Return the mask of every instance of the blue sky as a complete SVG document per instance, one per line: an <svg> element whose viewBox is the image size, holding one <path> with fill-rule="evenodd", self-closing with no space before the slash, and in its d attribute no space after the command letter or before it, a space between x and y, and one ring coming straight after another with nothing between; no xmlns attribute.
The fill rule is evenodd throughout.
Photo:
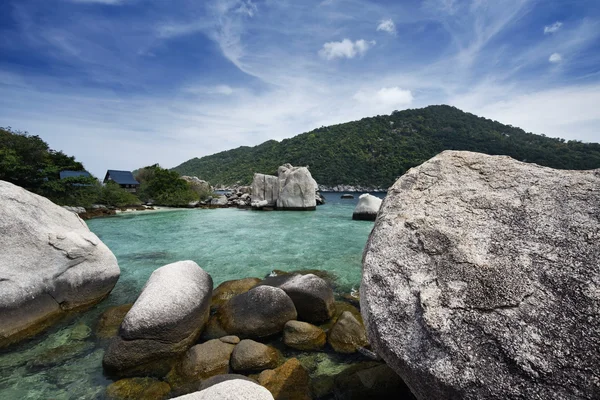
<svg viewBox="0 0 600 400"><path fill-rule="evenodd" d="M470 112L548 136L600 142L600 1L594 0L418 0L396 1L336 0L3 0L0 4L0 125L38 134L54 148L76 156L94 174L102 178L106 169L132 169L157 162L169 168L189 159L244 145L255 145L270 139L282 139L325 125L434 104L450 104Z"/></svg>

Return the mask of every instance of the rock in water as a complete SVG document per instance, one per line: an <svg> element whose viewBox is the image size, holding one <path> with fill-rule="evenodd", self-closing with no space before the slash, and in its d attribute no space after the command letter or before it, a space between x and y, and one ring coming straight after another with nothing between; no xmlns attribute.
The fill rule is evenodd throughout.
<svg viewBox="0 0 600 400"><path fill-rule="evenodd" d="M169 368L167 360L187 350L198 338L208 319L213 286L212 277L192 261L181 261L160 267L153 272L135 303L125 317L119 329L119 336L114 339L105 354L103 362L104 368L110 375L125 376L142 372L148 373L152 372L161 373L153 370L154 364L160 363L163 368Z"/></svg>
<svg viewBox="0 0 600 400"><path fill-rule="evenodd" d="M40 331L50 325L55 319L66 311L93 305L107 296L118 280L120 272L115 256L98 238L77 215L58 206L47 199L29 192L8 182L0 181L0 347L8 345Z"/></svg>
<svg viewBox="0 0 600 400"><path fill-rule="evenodd" d="M252 201L257 203L265 201L264 206L268 205L275 206L279 196L279 182L277 177L263 174L255 173L254 176L252 186Z"/></svg>
<svg viewBox="0 0 600 400"><path fill-rule="evenodd" d="M362 194L359 198L359 202L355 208L352 216L353 220L367 220L374 221L376 218L380 207L383 201L379 198L370 194Z"/></svg>
<svg viewBox="0 0 600 400"><path fill-rule="evenodd" d="M489 156L467 152L446 151L407 173L394 184L384 202L364 253L361 307L372 347L405 380L418 399L600 399L599 351L600 345L600 171L560 171L520 162L504 156Z"/></svg>
<svg viewBox="0 0 600 400"><path fill-rule="evenodd" d="M317 189L317 184L306 167L294 167L288 163L278 168L279 192L279 196L277 200L277 205L278 209L287 210L314 210L316 207L315 193Z"/></svg>
<svg viewBox="0 0 600 400"><path fill-rule="evenodd" d="M243 379L230 379L213 385L203 390L189 394L174 398L178 400L263 400L273 400L273 397L267 389L253 382Z"/></svg>

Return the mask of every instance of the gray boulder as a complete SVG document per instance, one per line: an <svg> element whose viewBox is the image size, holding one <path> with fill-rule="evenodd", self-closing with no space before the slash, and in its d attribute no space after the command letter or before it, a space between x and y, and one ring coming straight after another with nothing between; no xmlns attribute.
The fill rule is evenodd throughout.
<svg viewBox="0 0 600 400"><path fill-rule="evenodd" d="M359 200L357 205L354 210L352 218L354 220L369 220L374 221L376 218L380 207L382 203L382 199L379 198L370 194L363 194L359 196Z"/></svg>
<svg viewBox="0 0 600 400"><path fill-rule="evenodd" d="M253 179L251 192L252 194L252 203L260 203L265 205L276 205L279 194L279 182L276 176L255 173ZM261 203L265 201L267 203Z"/></svg>
<svg viewBox="0 0 600 400"><path fill-rule="evenodd" d="M326 333L320 328L305 322L292 320L287 322L284 328L283 340L286 346L299 350L308 351L314 351L322 349L326 342Z"/></svg>
<svg viewBox="0 0 600 400"><path fill-rule="evenodd" d="M183 359L180 369L180 374L186 378L194 378L198 380L203 380L216 375L227 374L229 370L230 357L236 345L232 344L226 343L218 339L213 339L201 344L196 345L190 348L186 353Z"/></svg>
<svg viewBox="0 0 600 400"><path fill-rule="evenodd" d="M384 202L364 252L360 302L369 338L374 349L404 379L418 399L596 399L600 397L600 352L600 171L561 171L520 162L504 156L489 156L467 152L446 151L408 172L394 184Z"/></svg>
<svg viewBox="0 0 600 400"><path fill-rule="evenodd" d="M335 351L341 353L355 353L360 348L368 345L368 342L364 325L349 311L343 311L328 333L328 342Z"/></svg>
<svg viewBox="0 0 600 400"><path fill-rule="evenodd" d="M279 196L277 200L277 205L278 209L289 210L314 210L316 207L316 200L315 195L317 188L317 184L306 167L294 167L288 163L278 168Z"/></svg>
<svg viewBox="0 0 600 400"><path fill-rule="evenodd" d="M230 379L217 384L215 384L203 390L174 398L180 400L260 400L274 400L272 394L265 388L253 382L243 379Z"/></svg>
<svg viewBox="0 0 600 400"><path fill-rule="evenodd" d="M58 206L47 199L29 192L8 182L0 181L0 348L43 330L67 311L89 307L105 298L117 282L120 272L115 256L98 238L77 215Z"/></svg>
<svg viewBox="0 0 600 400"><path fill-rule="evenodd" d="M222 195L219 196L210 200L210 204L216 206L227 206L228 202L228 200L226 196Z"/></svg>
<svg viewBox="0 0 600 400"><path fill-rule="evenodd" d="M212 278L193 261L181 261L160 267L153 272L135 303L125 317L120 327L118 336L111 343L104 357L103 364L106 371L111 375L124 376L142 371L158 362L172 358L186 351L199 337L208 319L212 292ZM167 362L162 363L167 367Z"/></svg>
<svg viewBox="0 0 600 400"><path fill-rule="evenodd" d="M246 292L235 296L217 310L216 317L220 325L225 332L244 338L259 338L272 335L281 332L286 322L297 318L297 313L293 302L287 294L281 289L268 286L258 286Z"/></svg>
<svg viewBox="0 0 600 400"><path fill-rule="evenodd" d="M249 339L245 339L236 345L231 356L231 366L234 371L261 371L265 369L271 369L277 367L278 363L279 355L276 349L270 346Z"/></svg>

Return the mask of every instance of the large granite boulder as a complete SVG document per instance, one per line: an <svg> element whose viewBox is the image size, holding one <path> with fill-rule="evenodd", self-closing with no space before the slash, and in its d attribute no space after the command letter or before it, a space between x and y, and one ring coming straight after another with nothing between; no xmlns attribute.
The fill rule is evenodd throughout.
<svg viewBox="0 0 600 400"><path fill-rule="evenodd" d="M374 221L376 218L380 207L382 203L382 199L379 198L370 194L366 193L359 196L359 200L353 212L352 219L355 220L367 220Z"/></svg>
<svg viewBox="0 0 600 400"><path fill-rule="evenodd" d="M115 256L98 238L77 215L53 203L47 199L7 182L0 180L0 348L42 331L68 311L89 307L105 298L117 282L120 272Z"/></svg>
<svg viewBox="0 0 600 400"><path fill-rule="evenodd" d="M243 379L229 379L217 384L215 384L203 390L174 398L178 400L259 400L274 400L270 392L265 388L253 382Z"/></svg>
<svg viewBox="0 0 600 400"><path fill-rule="evenodd" d="M252 202L261 202L266 201L265 205L275 206L279 197L279 179L275 176L255 173L253 179L251 192L252 194Z"/></svg>
<svg viewBox="0 0 600 400"><path fill-rule="evenodd" d="M600 337L600 171L562 171L519 162L505 156L490 156L467 152L446 151L408 172L394 184L384 202L364 252L361 291L361 308L372 347L405 381L418 399L595 399L600 397L600 378L598 374Z"/></svg>
<svg viewBox="0 0 600 400"><path fill-rule="evenodd" d="M158 363L164 368L169 368L168 360L186 351L198 338L208 319L213 285L211 276L192 261L181 261L160 267L153 272L135 303L125 317L119 329L119 334L111 343L103 359L104 370L111 375L124 376L137 374L142 372L146 373ZM157 375L164 372L156 370Z"/></svg>
<svg viewBox="0 0 600 400"><path fill-rule="evenodd" d="M307 167L294 167L288 163L278 168L279 194L277 201L277 208L283 210L314 210L316 207L316 201L315 194L318 188Z"/></svg>
<svg viewBox="0 0 600 400"><path fill-rule="evenodd" d="M243 338L259 338L269 336L281 332L286 322L297 318L297 313L293 302L287 294L281 289L269 286L258 286L242 294L235 296L217 310L216 319L225 333L236 335Z"/></svg>
<svg viewBox="0 0 600 400"><path fill-rule="evenodd" d="M312 273L304 274L300 274L294 273L268 277L261 282L261 285L268 285L281 288L293 301L298 314L299 319L312 323L318 323L323 322L331 318L335 311L335 302L333 290L328 282Z"/></svg>

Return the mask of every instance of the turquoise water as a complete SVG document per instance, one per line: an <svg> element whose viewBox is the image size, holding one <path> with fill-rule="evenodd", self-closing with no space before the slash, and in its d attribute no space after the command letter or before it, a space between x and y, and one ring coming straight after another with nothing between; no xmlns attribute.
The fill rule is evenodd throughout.
<svg viewBox="0 0 600 400"><path fill-rule="evenodd" d="M351 221L351 215L357 200L341 200L338 193L326 194L327 203L313 212L259 212L234 209L197 209L131 213L109 218L89 220L88 225L115 254L121 268L121 277L108 299L87 312L68 318L44 334L0 353L0 399L87 399L102 398L105 387L111 382L102 375L101 358L108 342L95 338L94 329L100 314L110 306L133 302L152 271L163 265L180 260L193 260L210 273L216 285L226 280L248 277L263 277L275 269L289 271L307 269L327 270L336 276L336 291L347 293L360 282L362 251L373 225L372 221Z"/></svg>

